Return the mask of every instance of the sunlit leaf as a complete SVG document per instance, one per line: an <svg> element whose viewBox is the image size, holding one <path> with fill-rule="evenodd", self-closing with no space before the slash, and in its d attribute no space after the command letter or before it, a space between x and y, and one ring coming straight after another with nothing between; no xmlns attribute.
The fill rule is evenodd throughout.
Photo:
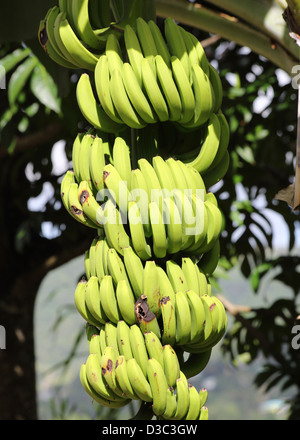
<svg viewBox="0 0 300 440"><path fill-rule="evenodd" d="M11 106L16 102L20 93L21 93L38 62L38 59L35 57L28 57L23 63L19 65L13 73L9 81L8 88L8 96L9 102Z"/></svg>
<svg viewBox="0 0 300 440"><path fill-rule="evenodd" d="M40 63L38 63L33 72L30 83L31 90L35 97L45 106L57 113L60 113L61 107L61 101L58 97L58 93L56 84L44 66Z"/></svg>

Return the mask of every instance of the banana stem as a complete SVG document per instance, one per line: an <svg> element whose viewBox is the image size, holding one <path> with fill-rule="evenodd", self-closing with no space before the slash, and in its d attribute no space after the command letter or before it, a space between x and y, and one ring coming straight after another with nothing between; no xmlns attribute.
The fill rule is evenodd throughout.
<svg viewBox="0 0 300 440"><path fill-rule="evenodd" d="M152 419L154 415L150 404L147 402L142 401L139 409L135 416L129 420L150 420Z"/></svg>
<svg viewBox="0 0 300 440"><path fill-rule="evenodd" d="M208 2L214 5L240 19L261 31L286 49L292 57L299 58L299 49L290 38L288 26L282 17L284 10L278 3L273 0L269 0L266 2L262 2L259 0L245 0L241 1L233 0L208 0Z"/></svg>
<svg viewBox="0 0 300 440"><path fill-rule="evenodd" d="M130 129L131 139L131 143L130 152L132 160L132 169L136 169L138 166L138 155L136 137L136 129L132 128Z"/></svg>
<svg viewBox="0 0 300 440"><path fill-rule="evenodd" d="M235 17L230 16L213 11L198 4L193 4L179 0L156 0L156 7L157 15L163 18L170 16L175 20L186 25L221 36L227 40L236 42L239 45L248 47L253 51L263 56L282 69L290 75L293 67L298 61L298 58L291 56L284 47L271 41L269 36L247 24L240 21Z"/></svg>

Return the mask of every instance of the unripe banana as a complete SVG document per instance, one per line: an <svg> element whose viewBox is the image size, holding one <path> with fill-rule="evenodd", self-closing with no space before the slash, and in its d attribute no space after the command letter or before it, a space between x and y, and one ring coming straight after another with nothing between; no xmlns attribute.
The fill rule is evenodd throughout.
<svg viewBox="0 0 300 440"><path fill-rule="evenodd" d="M82 73L76 87L77 102L82 114L92 128L85 133L79 133L73 143L72 158L74 171L67 172L62 182L61 197L66 210L81 224L99 230L84 258L86 280L77 283L74 296L77 310L88 324L87 335L90 354L80 370L81 383L88 394L101 405L113 408L122 407L132 400L141 400L151 404L154 415L165 420L204 420L208 418L206 403L207 391L203 389L199 392L187 381L206 367L213 348L226 332L227 320L224 306L212 293L209 278L217 267L220 255L220 235L225 224L215 196L206 189L224 177L229 165L229 126L222 111L223 93L220 75L208 61L200 41L168 17L164 23L164 36L154 21L131 18L120 24L121 34L112 25L112 12L105 1L60 0L60 7L51 9L39 28L40 40L42 31L49 33L43 44L57 63L70 68L80 67L92 74ZM186 151L182 151L183 133L193 132L196 140L189 138ZM203 229L194 231L199 219ZM190 354L184 362L183 352ZM147 197L146 201L141 198L142 191ZM168 131L173 133L167 141ZM106 15L97 16L100 10Z"/></svg>

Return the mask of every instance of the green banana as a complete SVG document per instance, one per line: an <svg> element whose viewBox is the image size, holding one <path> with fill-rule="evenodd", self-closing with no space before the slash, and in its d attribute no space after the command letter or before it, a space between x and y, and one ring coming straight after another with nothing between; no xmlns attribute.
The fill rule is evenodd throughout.
<svg viewBox="0 0 300 440"><path fill-rule="evenodd" d="M174 389L176 388L176 382L177 380L180 376L180 367L181 369L177 355L174 349L170 344L167 344L163 346L163 363L164 371L168 385Z"/></svg>
<svg viewBox="0 0 300 440"><path fill-rule="evenodd" d="M129 247L124 247L124 264L126 269L127 275L134 293L136 300L142 295L143 291L143 278L144 270L143 265L139 257L135 253L132 248L133 247L127 246Z"/></svg>
<svg viewBox="0 0 300 440"><path fill-rule="evenodd" d="M135 298L130 285L127 280L120 280L117 285L116 290L116 297L118 308L120 312L120 316L130 325L136 324L135 305Z"/></svg>
<svg viewBox="0 0 300 440"><path fill-rule="evenodd" d="M153 412L158 416L162 415L165 411L167 400L166 391L167 393L168 385L163 368L157 359L153 358L149 358L147 364L147 377L151 388L153 401L152 406Z"/></svg>
<svg viewBox="0 0 300 440"><path fill-rule="evenodd" d="M81 112L85 119L95 128L101 131L109 133L119 133L123 131L127 127L123 124L120 124L114 121L108 116L100 105L97 101L91 84L89 75L86 73L82 73L78 81L76 88L76 96L78 105Z"/></svg>

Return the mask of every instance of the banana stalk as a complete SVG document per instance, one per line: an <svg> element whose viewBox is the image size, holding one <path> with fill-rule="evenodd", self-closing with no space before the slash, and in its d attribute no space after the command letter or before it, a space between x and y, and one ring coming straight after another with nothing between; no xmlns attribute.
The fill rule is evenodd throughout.
<svg viewBox="0 0 300 440"><path fill-rule="evenodd" d="M239 20L238 18L217 12L211 10L198 4L193 4L179 0L156 0L156 10L158 16L165 18L171 15L176 21L195 28L218 35L228 40L233 41L242 46L248 47L254 52L263 56L285 71L290 75L293 67L297 63L299 59L296 54L292 55L287 47L287 43L282 38L279 44L274 44L269 34L265 31L254 28L253 23L259 22L259 13L254 20L249 25ZM285 27L284 19L278 14L278 21L282 21L282 26ZM226 2L222 2L222 7ZM288 43L289 48L291 43ZM251 7L255 10L255 7Z"/></svg>

